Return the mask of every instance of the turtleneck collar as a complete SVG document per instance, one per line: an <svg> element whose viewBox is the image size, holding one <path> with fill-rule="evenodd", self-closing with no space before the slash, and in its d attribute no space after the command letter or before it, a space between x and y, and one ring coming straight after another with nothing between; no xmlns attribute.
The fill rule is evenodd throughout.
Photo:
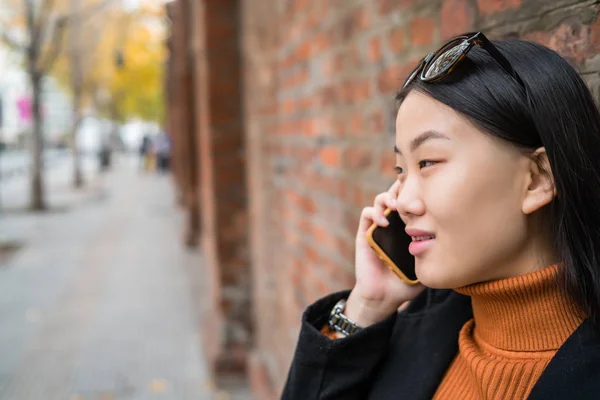
<svg viewBox="0 0 600 400"><path fill-rule="evenodd" d="M475 323L473 335L494 347L509 351L534 351L557 350L579 325L583 320L576 306L557 286L558 266L554 265L532 273L494 281L479 283L455 289L457 292L471 297Z"/></svg>

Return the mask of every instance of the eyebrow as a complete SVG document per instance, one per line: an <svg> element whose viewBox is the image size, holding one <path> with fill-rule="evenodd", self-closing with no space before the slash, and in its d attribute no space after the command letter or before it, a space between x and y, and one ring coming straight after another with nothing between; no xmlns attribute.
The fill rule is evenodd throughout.
<svg viewBox="0 0 600 400"><path fill-rule="evenodd" d="M439 139L450 140L450 138L443 134L439 132L433 130L429 130L422 133L411 141L410 147L410 151L413 152L419 147L427 141L433 139ZM397 154L403 155L399 150L395 144L394 147L394 152Z"/></svg>

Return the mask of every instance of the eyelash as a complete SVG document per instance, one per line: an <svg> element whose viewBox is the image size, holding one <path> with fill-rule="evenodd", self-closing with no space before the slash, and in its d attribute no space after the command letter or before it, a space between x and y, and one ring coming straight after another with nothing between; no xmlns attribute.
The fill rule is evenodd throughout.
<svg viewBox="0 0 600 400"><path fill-rule="evenodd" d="M420 169L424 168L428 166L433 165L437 162L436 161L426 160L421 160L423 161L419 161L419 163ZM402 173L403 173L403 169L401 167L397 166L393 168L398 175ZM423 166L424 163L430 163L430 165L427 165Z"/></svg>

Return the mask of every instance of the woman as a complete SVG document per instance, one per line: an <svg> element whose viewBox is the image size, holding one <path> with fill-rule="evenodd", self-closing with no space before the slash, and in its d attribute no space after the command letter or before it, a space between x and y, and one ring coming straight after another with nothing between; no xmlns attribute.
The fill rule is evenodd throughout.
<svg viewBox="0 0 600 400"><path fill-rule="evenodd" d="M352 291L333 294L311 305L304 314L299 342L283 395L283 399L584 399L600 397L600 134L600 118L589 90L573 68L554 52L538 44L518 40L490 42L480 33L462 35L423 60L397 95L400 106L397 114L395 146L398 178L389 190L375 197L374 206L363 209L356 239L356 284ZM397 210L414 240L428 239L415 256L416 274L422 285L408 286L388 270L366 243L365 232L372 223L386 227L385 208ZM331 313L348 319L358 327L339 332L327 326Z"/></svg>

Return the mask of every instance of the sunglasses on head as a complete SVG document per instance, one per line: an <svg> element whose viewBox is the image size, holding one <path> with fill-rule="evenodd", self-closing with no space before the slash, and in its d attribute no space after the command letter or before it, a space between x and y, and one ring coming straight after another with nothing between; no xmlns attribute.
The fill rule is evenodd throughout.
<svg viewBox="0 0 600 400"><path fill-rule="evenodd" d="M491 55L501 66L506 72L510 75L525 89L525 85L509 62L483 33L477 32L475 33L466 33L458 36L449 41L438 50L427 55L410 75L404 84L403 89L405 88L416 79L426 82L432 82L440 79L449 74L457 67L467 54L475 45L479 45Z"/></svg>

